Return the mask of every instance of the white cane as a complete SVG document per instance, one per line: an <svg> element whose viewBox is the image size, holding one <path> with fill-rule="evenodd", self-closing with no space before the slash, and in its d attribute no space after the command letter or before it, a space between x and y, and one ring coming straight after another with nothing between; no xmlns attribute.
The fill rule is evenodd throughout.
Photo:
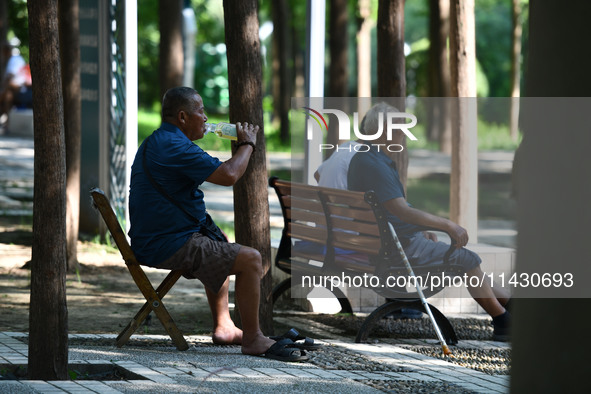
<svg viewBox="0 0 591 394"><path fill-rule="evenodd" d="M451 352L443 337L424 295L419 285L419 281L416 280L416 276L413 271L408 259L401 245L396 233L391 223L388 223L389 228L392 236L395 241L401 257L405 265L409 275L415 279L415 286L418 293L420 297L422 304L432 323L438 338L441 344L443 353L448 356Z"/></svg>

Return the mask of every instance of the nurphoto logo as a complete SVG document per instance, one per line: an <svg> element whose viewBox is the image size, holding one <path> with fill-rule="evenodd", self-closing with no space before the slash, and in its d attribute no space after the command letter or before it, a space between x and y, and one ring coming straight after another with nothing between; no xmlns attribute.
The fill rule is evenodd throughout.
<svg viewBox="0 0 591 394"><path fill-rule="evenodd" d="M401 130L410 140L415 141L417 140L416 136L409 130L417 124L417 119L415 115L404 112L393 112L379 113L378 118L378 130L373 133L361 132L359 129L359 116L358 112L353 112L353 122L351 122L350 117L346 112L335 109L322 109L321 112L310 107L301 107L306 111L301 111L316 122L307 121L307 140L313 140L315 130L321 134L328 131L328 124L323 114L331 114L335 115L338 122L338 139L341 141L348 141L352 139L351 132L352 129L356 139L360 141L375 141L381 138L386 132L386 141L393 141L394 130ZM344 149L354 150L357 152L366 152L370 150L371 146L377 147L378 151L381 149L385 149L390 152L400 152L404 149L402 145L395 143L391 144L377 143L359 144L352 147L350 145ZM335 149L338 151L340 147L333 144L320 143L319 146L319 151ZM410 118L410 122L406 121Z"/></svg>

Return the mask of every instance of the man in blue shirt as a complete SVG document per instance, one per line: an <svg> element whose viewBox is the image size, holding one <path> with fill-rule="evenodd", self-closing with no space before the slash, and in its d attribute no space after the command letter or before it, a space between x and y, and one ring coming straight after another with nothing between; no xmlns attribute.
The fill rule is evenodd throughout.
<svg viewBox="0 0 591 394"><path fill-rule="evenodd" d="M480 267L481 259L475 253L464 248L468 241L468 234L466 230L450 220L433 215L414 208L407 202L403 186L399 178L395 163L387 156L385 146L392 144L400 144L404 135L400 129L393 133L393 141L387 140L387 133L383 132L381 137L371 142L372 146L368 151L361 151L355 154L350 163L347 178L349 190L362 191L374 190L389 214L388 220L392 223L412 265L443 263L443 257L450 246L442 242L438 242L435 233L421 231L419 226L432 228L446 232L456 241L457 249L450 255L450 262L463 266L468 278L474 277L483 278L484 274ZM508 293L497 286L491 287L485 280L481 287L467 287L473 297L493 319L495 340L508 340L510 315L505 308L510 297ZM361 133L374 135L380 126L380 113L398 111L384 103L379 103L369 110L362 123ZM384 113L382 120L387 119Z"/></svg>
<svg viewBox="0 0 591 394"><path fill-rule="evenodd" d="M132 166L130 196L131 246L139 261L143 264L159 268L184 270L186 278L197 278L203 282L214 320L213 342L217 344L241 344L243 354L262 355L287 361L299 361L299 351L285 344L281 345L263 335L259 326L258 313L260 294L260 280L263 275L261 256L257 250L249 247L227 242L206 213L203 193L198 187L205 181L220 185L231 186L244 174L256 143L256 138L259 127L246 123L237 123L237 148L232 158L224 162L212 157L191 141L203 138L207 119L201 96L192 88L180 87L166 91L162 105L162 126L141 144ZM244 329L238 329L231 320L228 303L229 276L236 275L235 291Z"/></svg>

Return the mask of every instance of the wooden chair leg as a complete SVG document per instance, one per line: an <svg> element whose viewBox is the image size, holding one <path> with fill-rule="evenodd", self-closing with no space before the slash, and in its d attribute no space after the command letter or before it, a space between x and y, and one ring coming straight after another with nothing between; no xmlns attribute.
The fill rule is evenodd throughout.
<svg viewBox="0 0 591 394"><path fill-rule="evenodd" d="M150 303L146 302L140 309L135 316L125 328L117 337L116 342L117 347L121 347L126 344L135 331L139 328L152 310ZM182 274L180 271L171 271L161 283L156 290L157 294L161 301L178 280ZM184 350L183 348L178 350Z"/></svg>
<svg viewBox="0 0 591 394"><path fill-rule="evenodd" d="M150 311L154 312L175 344L178 350L188 350L188 345L184 337L176 325L162 302L161 298L154 289L150 283L146 275L139 265L129 264L128 268L137 286L147 300L147 307L145 312L141 310L136 317L142 317L138 315L145 314L144 319ZM141 322L139 323L132 321L126 330L120 335L121 339L121 343L125 343ZM173 271L166 277L171 279L170 286L168 282L164 288L168 287L167 291L173 286L172 278L178 274L180 276L179 271Z"/></svg>
<svg viewBox="0 0 591 394"><path fill-rule="evenodd" d="M136 259L116 216L105 194L102 190L95 188L91 192L95 205L98 209L115 241L133 279L147 301L126 328L119 335L117 339L117 346L123 346L152 310L154 312L179 350L184 350L189 349L186 341L170 315L162 303L162 299L177 281L182 274L178 271L171 271L156 291Z"/></svg>

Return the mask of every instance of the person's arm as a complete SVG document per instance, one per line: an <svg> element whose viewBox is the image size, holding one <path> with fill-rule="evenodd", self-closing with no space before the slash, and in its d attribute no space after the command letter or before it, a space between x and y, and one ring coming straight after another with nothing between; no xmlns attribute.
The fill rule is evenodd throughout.
<svg viewBox="0 0 591 394"><path fill-rule="evenodd" d="M384 205L387 210L405 223L413 224L419 226L429 227L446 232L455 240L458 248L466 245L468 241L468 234L466 230L450 220L436 216L409 206L404 198L400 197L386 201Z"/></svg>
<svg viewBox="0 0 591 394"><path fill-rule="evenodd" d="M239 147L231 158L220 165L206 180L212 183L224 186L232 186L242 177L248 165L250 157L253 151L253 147L246 144ZM247 123L242 124L237 122L236 126L237 130L238 142L251 142L256 145L256 136L259 130L259 126L255 126Z"/></svg>

